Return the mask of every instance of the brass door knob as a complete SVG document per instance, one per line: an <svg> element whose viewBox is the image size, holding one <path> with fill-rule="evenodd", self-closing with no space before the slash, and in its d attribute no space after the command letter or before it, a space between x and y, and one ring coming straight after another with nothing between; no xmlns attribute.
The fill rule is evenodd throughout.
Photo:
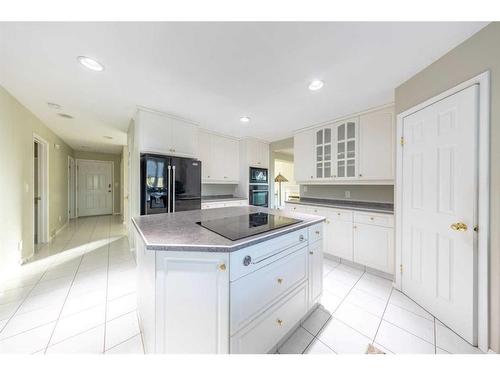
<svg viewBox="0 0 500 375"><path fill-rule="evenodd" d="M283 320L282 320L278 318L277 321L276 321L279 327L282 327L284 323Z"/></svg>
<svg viewBox="0 0 500 375"><path fill-rule="evenodd" d="M226 270L226 266L223 262L223 264L219 265L219 268L221 271L225 271Z"/></svg>
<svg viewBox="0 0 500 375"><path fill-rule="evenodd" d="M465 232L468 228L466 224L461 222L457 222L459 223L454 223L450 225L450 228L453 230L461 232Z"/></svg>

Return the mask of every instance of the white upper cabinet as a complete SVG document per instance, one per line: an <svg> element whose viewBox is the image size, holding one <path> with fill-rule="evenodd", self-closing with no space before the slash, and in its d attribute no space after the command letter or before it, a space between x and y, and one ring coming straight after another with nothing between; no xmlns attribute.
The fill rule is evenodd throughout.
<svg viewBox="0 0 500 375"><path fill-rule="evenodd" d="M336 152L336 171L333 176L334 178L343 179L357 178L358 143L358 138L357 119L353 118L346 121L341 122L334 125L335 132Z"/></svg>
<svg viewBox="0 0 500 375"><path fill-rule="evenodd" d="M250 166L264 168L269 168L269 144L255 139L246 139L247 160Z"/></svg>
<svg viewBox="0 0 500 375"><path fill-rule="evenodd" d="M202 162L202 183L238 183L239 179L239 142L234 139L203 131L200 131L199 143L200 149L200 159Z"/></svg>
<svg viewBox="0 0 500 375"><path fill-rule="evenodd" d="M316 131L316 140L315 144L316 156L316 163L315 174L316 178L331 178L332 174L332 131L331 127L326 127Z"/></svg>
<svg viewBox="0 0 500 375"><path fill-rule="evenodd" d="M295 134L294 139L294 172L295 180L300 182L303 181L310 181L314 179L316 166L315 157L316 148L315 143L315 131L310 130Z"/></svg>
<svg viewBox="0 0 500 375"><path fill-rule="evenodd" d="M360 132L359 143L359 147L362 151L359 161L359 177L366 180L394 180L395 131L394 124L394 111L392 107L379 111L360 116L359 121L359 128Z"/></svg>
<svg viewBox="0 0 500 375"><path fill-rule="evenodd" d="M395 147L394 124L394 107L388 107L327 125L300 132L294 135L294 153L295 175L296 181L335 184L382 184L393 183L394 177L394 151Z"/></svg>
<svg viewBox="0 0 500 375"><path fill-rule="evenodd" d="M198 157L198 133L197 126L189 122L174 118L164 114L143 110L139 110L137 115L136 122L138 129L140 141L140 152L148 152L189 157Z"/></svg>

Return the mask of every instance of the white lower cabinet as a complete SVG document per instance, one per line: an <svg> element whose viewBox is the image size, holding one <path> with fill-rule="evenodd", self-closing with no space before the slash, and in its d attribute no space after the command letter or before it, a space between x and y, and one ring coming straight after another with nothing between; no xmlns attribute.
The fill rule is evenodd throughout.
<svg viewBox="0 0 500 375"><path fill-rule="evenodd" d="M245 200L225 200L223 201L218 201L202 202L201 205L201 209L208 209L215 208L228 207L243 206L247 206L249 201Z"/></svg>
<svg viewBox="0 0 500 375"><path fill-rule="evenodd" d="M307 283L303 283L299 287L279 301L258 318L236 334L231 337L231 353L238 354L264 354L268 352L305 316L308 310L308 298Z"/></svg>
<svg viewBox="0 0 500 375"><path fill-rule="evenodd" d="M323 243L321 240L309 245L308 256L309 286L309 303L308 305L310 309L317 303L319 303L322 294L323 276Z"/></svg>
<svg viewBox="0 0 500 375"><path fill-rule="evenodd" d="M387 273L394 274L394 228L394 216L389 214L322 207L287 203L284 211L320 215L326 218L323 230L324 253L358 263Z"/></svg>
<svg viewBox="0 0 500 375"><path fill-rule="evenodd" d="M393 228L367 224L363 224L355 223L354 228L354 262L363 264L369 267L393 274L394 272L394 235Z"/></svg>
<svg viewBox="0 0 500 375"><path fill-rule="evenodd" d="M156 315L156 353L182 354L186 353L195 354L208 353L215 354L228 352L229 318L229 276L228 267L229 255L222 253L188 253L184 252L174 253L159 251L156 258Z"/></svg>
<svg viewBox="0 0 500 375"><path fill-rule="evenodd" d="M327 227L329 231L327 238L328 238L325 248L325 252L332 255L348 260L353 261L353 226L352 221L347 222L332 218L328 219Z"/></svg>
<svg viewBox="0 0 500 375"><path fill-rule="evenodd" d="M162 251L147 250L141 237L136 232L137 252L137 309L146 353L190 354L205 353L267 353L300 322L319 300L322 292L322 264L323 228L321 223L286 234L231 253Z"/></svg>

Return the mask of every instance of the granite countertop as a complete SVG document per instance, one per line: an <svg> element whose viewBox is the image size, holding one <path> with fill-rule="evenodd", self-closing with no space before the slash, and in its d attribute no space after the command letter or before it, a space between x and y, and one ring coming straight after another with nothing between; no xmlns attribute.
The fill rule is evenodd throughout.
<svg viewBox="0 0 500 375"><path fill-rule="evenodd" d="M201 199L202 203L216 202L223 201L232 201L247 200L247 198L232 196L234 195L212 195L210 196L203 196Z"/></svg>
<svg viewBox="0 0 500 375"><path fill-rule="evenodd" d="M323 207L332 208L346 209L360 211L364 211L394 214L394 205L391 203L367 202L361 201L356 201L338 200L330 199L308 198L300 198L298 199L290 199L286 201L286 203L295 204L299 204Z"/></svg>
<svg viewBox="0 0 500 375"><path fill-rule="evenodd" d="M278 210L252 206L243 206L239 207L232 207L216 208L209 210L196 210L136 217L132 218L132 222L144 241L148 250L179 251L218 252L232 252L315 224L323 221L325 217L296 213L284 213ZM232 241L198 225L198 221L238 216L257 212L266 212L302 220L302 222L239 240Z"/></svg>

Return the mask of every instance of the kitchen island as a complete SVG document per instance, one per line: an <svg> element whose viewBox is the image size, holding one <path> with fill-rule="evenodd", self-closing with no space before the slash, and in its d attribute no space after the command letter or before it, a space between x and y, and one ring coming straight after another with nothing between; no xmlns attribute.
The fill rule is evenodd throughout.
<svg viewBox="0 0 500 375"><path fill-rule="evenodd" d="M145 350L149 353L270 353L316 306L322 294L323 217L305 214L285 213L260 207L247 206L200 210L145 216L134 218L137 271L138 312Z"/></svg>

